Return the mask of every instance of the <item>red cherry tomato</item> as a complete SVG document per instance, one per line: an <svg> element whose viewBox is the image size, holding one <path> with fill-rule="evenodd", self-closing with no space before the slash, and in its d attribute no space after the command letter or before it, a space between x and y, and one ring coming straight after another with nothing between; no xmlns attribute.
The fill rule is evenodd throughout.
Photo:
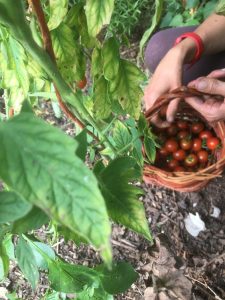
<svg viewBox="0 0 225 300"><path fill-rule="evenodd" d="M202 147L202 140L199 138L196 138L194 139L193 140L192 150L195 152L196 152L200 151Z"/></svg>
<svg viewBox="0 0 225 300"><path fill-rule="evenodd" d="M197 123L193 123L191 127L191 131L195 134L199 134L202 130L203 132L204 126L204 124L200 122L195 122Z"/></svg>
<svg viewBox="0 0 225 300"><path fill-rule="evenodd" d="M207 139L213 136L211 132L208 130L202 130L204 131L200 132L199 137L201 139Z"/></svg>
<svg viewBox="0 0 225 300"><path fill-rule="evenodd" d="M165 147L163 147L158 150L158 151L161 156L166 157L169 153Z"/></svg>
<svg viewBox="0 0 225 300"><path fill-rule="evenodd" d="M200 150L197 154L199 162L202 163L208 162L208 152L205 150Z"/></svg>
<svg viewBox="0 0 225 300"><path fill-rule="evenodd" d="M180 147L184 150L190 150L192 148L192 144L193 144L192 140L187 138L183 138L185 139L181 139L180 143Z"/></svg>
<svg viewBox="0 0 225 300"><path fill-rule="evenodd" d="M167 164L170 170L174 170L175 168L179 166L179 162L177 160L173 159L169 160Z"/></svg>
<svg viewBox="0 0 225 300"><path fill-rule="evenodd" d="M185 159L186 155L185 151L182 149L180 149L175 152L173 152L173 158L177 160L178 161L183 161Z"/></svg>
<svg viewBox="0 0 225 300"><path fill-rule="evenodd" d="M178 150L178 146L179 146L177 142L175 141L177 140L172 139L168 139L165 144L165 147L168 152L172 153Z"/></svg>
<svg viewBox="0 0 225 300"><path fill-rule="evenodd" d="M211 150L215 150L217 147L218 149L218 147L220 143L219 139L216 137L210 137L212 138L208 138L206 141L207 148Z"/></svg>
<svg viewBox="0 0 225 300"><path fill-rule="evenodd" d="M177 122L177 127L182 130L188 129L189 127L189 125L187 121L184 121L180 120L178 121Z"/></svg>
<svg viewBox="0 0 225 300"><path fill-rule="evenodd" d="M177 135L178 139L181 139L186 138L191 134L189 132L185 130L180 130L182 131L179 131Z"/></svg>
<svg viewBox="0 0 225 300"><path fill-rule="evenodd" d="M187 167L192 167L196 166L198 162L198 158L196 154L189 154L185 159L185 160L184 162Z"/></svg>
<svg viewBox="0 0 225 300"><path fill-rule="evenodd" d="M77 87L81 89L84 89L87 83L87 80L85 76L83 79L77 82Z"/></svg>
<svg viewBox="0 0 225 300"><path fill-rule="evenodd" d="M174 124L171 125L171 126L167 128L167 134L170 136L175 136L177 134L178 130L177 126Z"/></svg>
<svg viewBox="0 0 225 300"><path fill-rule="evenodd" d="M174 172L185 172L185 168L181 166L178 166L174 168Z"/></svg>

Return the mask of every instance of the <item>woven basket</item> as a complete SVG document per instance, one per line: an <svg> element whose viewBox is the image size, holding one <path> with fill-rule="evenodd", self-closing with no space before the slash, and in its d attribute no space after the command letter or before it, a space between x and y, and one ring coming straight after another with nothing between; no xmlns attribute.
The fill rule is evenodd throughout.
<svg viewBox="0 0 225 300"><path fill-rule="evenodd" d="M168 172L161 169L155 166L148 164L144 164L143 177L145 183L150 184L154 184L159 186L163 186L174 190L182 192L189 192L198 191L207 185L210 180L221 175L223 171L225 164L225 125L224 121L215 122L214 124L209 124L198 112L194 111L191 107L187 105L181 105L177 114L177 118L185 118L190 120L197 117L202 120L206 125L214 130L216 135L221 141L221 148L215 152L215 156L216 160L213 164L203 169L199 170L195 172ZM163 105L167 104L172 100L176 98L182 98L193 96L201 96L208 95L198 91L194 89L183 86L174 90L170 93L163 95L157 99L153 107L148 110L145 115L148 121L159 112L162 106ZM217 95L213 96L222 98Z"/></svg>

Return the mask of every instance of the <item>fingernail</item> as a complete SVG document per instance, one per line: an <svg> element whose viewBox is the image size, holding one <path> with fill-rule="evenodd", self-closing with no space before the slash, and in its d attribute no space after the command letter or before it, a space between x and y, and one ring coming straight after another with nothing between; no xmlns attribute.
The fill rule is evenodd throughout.
<svg viewBox="0 0 225 300"><path fill-rule="evenodd" d="M205 80L199 80L196 85L197 89L202 90L206 89L207 87L207 81Z"/></svg>

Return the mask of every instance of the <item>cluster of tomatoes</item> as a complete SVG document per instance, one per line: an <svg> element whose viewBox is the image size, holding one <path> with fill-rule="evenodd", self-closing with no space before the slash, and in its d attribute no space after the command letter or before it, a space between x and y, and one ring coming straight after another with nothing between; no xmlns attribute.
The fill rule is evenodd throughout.
<svg viewBox="0 0 225 300"><path fill-rule="evenodd" d="M164 129L157 132L162 147L157 150L155 165L167 171L180 172L191 172L199 170L208 166L212 163L215 158L215 150L220 147L220 140L215 136L214 132L206 128L204 124L200 121L193 122L191 123L187 121L183 120L178 120L169 127Z"/></svg>

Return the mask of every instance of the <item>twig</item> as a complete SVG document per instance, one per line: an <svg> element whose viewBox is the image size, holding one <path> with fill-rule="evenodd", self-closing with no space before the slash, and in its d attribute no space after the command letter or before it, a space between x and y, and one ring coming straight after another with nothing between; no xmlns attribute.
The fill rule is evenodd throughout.
<svg viewBox="0 0 225 300"><path fill-rule="evenodd" d="M55 56L52 44L50 33L46 22L45 19L44 13L41 5L40 0L28 0L29 4L33 7L33 9L36 14L39 25L41 31L44 47L44 48L48 53L54 62L55 62ZM68 118L72 119L74 123L78 124L81 128L85 128L86 126L73 114L62 100L61 96L57 88L53 82L58 101L61 109L65 113ZM87 130L87 133L91 136L97 141L99 141L98 137L94 134L91 131Z"/></svg>
<svg viewBox="0 0 225 300"><path fill-rule="evenodd" d="M220 255L215 257L206 264L206 266L208 266L218 259L225 257L225 253L223 253Z"/></svg>
<svg viewBox="0 0 225 300"><path fill-rule="evenodd" d="M186 275L185 275L186 277L193 281L198 283L203 286L211 292L214 296L216 300L224 300L218 296L207 284L200 281L191 277L192 276Z"/></svg>

